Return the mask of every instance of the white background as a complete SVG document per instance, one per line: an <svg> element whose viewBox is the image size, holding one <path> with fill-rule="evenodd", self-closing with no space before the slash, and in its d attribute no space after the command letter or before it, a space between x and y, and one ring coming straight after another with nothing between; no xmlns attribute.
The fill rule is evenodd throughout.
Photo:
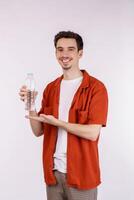
<svg viewBox="0 0 134 200"><path fill-rule="evenodd" d="M55 58L55 50L53 44L54 35L61 30L71 30L80 33L84 40L84 55L80 63L81 68L85 68L92 75L104 82L108 90L109 96L109 111L107 127L102 130L99 146L102 176L102 183L99 188L98 200L133 200L134 174L134 137L133 122L134 116L133 112L134 98L134 62L133 58L134 46L134 0L87 0L83 1L77 0L43 0L0 0L0 90L1 96L0 101L1 109L0 122L1 126L0 137L0 200L37 200L46 199L45 186L43 178L42 161L42 137L36 138L32 133L28 122L24 117L25 113L23 104L19 99L18 95L19 89L24 82L27 72L33 72L35 76L39 93L37 100L37 109L39 109L43 90L47 83L54 79L62 73L61 69Z"/></svg>

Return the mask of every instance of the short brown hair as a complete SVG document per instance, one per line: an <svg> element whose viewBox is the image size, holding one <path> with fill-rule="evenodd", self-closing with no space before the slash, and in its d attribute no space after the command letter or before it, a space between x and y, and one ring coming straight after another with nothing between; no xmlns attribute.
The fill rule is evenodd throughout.
<svg viewBox="0 0 134 200"><path fill-rule="evenodd" d="M57 43L59 39L64 38L70 38L75 39L77 44L78 50L78 51L83 49L83 41L82 37L78 34L71 31L61 31L55 35L54 41L55 49L57 44Z"/></svg>

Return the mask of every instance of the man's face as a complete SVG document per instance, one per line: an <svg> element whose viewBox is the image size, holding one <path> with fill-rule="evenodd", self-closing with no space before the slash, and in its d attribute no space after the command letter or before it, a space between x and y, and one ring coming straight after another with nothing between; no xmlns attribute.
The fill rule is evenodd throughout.
<svg viewBox="0 0 134 200"><path fill-rule="evenodd" d="M68 70L72 68L73 67L78 67L79 64L79 60L82 55L82 52L84 51L80 50L78 52L78 49L77 44L75 39L69 38L62 38L58 40L56 48L56 57L59 63L64 70Z"/></svg>

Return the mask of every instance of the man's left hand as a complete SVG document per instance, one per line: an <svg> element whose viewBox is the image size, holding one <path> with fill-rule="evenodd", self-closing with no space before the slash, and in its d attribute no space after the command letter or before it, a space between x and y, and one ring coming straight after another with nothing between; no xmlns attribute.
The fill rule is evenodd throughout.
<svg viewBox="0 0 134 200"><path fill-rule="evenodd" d="M55 126L59 126L60 124L60 120L59 120L52 115L39 114L41 115L39 116L30 116L32 115L25 116L26 118L38 121L45 123L47 123Z"/></svg>

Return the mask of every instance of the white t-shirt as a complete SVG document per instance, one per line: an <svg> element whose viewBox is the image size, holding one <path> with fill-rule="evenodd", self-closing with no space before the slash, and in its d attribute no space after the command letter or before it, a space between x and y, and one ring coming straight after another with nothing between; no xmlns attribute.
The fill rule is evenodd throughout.
<svg viewBox="0 0 134 200"><path fill-rule="evenodd" d="M82 81L83 76L82 78L82 76L75 79L69 80L64 80L64 78L61 82L60 91L59 110L59 118L60 120L68 122L68 116L69 110L71 106L72 101L75 94ZM56 148L54 155L54 169L55 169L63 173L66 173L66 161L67 143L67 133L64 129L60 128L58 130L58 134Z"/></svg>

